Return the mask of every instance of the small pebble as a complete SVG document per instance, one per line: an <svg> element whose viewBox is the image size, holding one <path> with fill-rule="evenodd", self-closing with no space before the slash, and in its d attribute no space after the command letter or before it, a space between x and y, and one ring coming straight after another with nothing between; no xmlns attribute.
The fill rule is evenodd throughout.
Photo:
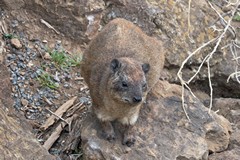
<svg viewBox="0 0 240 160"><path fill-rule="evenodd" d="M58 45L62 43L59 39L58 41L57 39L56 44L58 44Z"/></svg>
<svg viewBox="0 0 240 160"><path fill-rule="evenodd" d="M69 83L65 83L64 86L66 88L70 88L70 84Z"/></svg>
<svg viewBox="0 0 240 160"><path fill-rule="evenodd" d="M12 92L15 93L16 92L16 88L14 87L12 87Z"/></svg>
<svg viewBox="0 0 240 160"><path fill-rule="evenodd" d="M48 52L46 52L44 56L44 59L49 60L52 58Z"/></svg>
<svg viewBox="0 0 240 160"><path fill-rule="evenodd" d="M44 43L48 43L48 41L46 40L41 41Z"/></svg>
<svg viewBox="0 0 240 160"><path fill-rule="evenodd" d="M22 83L18 83L19 88L20 87L23 87L23 83L21 82Z"/></svg>
<svg viewBox="0 0 240 160"><path fill-rule="evenodd" d="M13 20L11 24L13 28L18 26L18 21L17 20Z"/></svg>
<svg viewBox="0 0 240 160"><path fill-rule="evenodd" d="M16 66L13 64L12 64L9 66L12 71L15 71L16 70Z"/></svg>
<svg viewBox="0 0 240 160"><path fill-rule="evenodd" d="M20 61L24 61L25 59L23 55L18 55L18 57Z"/></svg>
<svg viewBox="0 0 240 160"><path fill-rule="evenodd" d="M16 48L17 49L18 49L22 48L22 44L21 43L17 38L12 38L14 39L10 39L12 40L10 41L12 46Z"/></svg>
<svg viewBox="0 0 240 160"><path fill-rule="evenodd" d="M80 100L81 103L83 103L87 104L89 100L89 98L85 97L81 97Z"/></svg>
<svg viewBox="0 0 240 160"><path fill-rule="evenodd" d="M53 98L58 99L60 96L60 94L57 94L53 96L55 97Z"/></svg>
<svg viewBox="0 0 240 160"><path fill-rule="evenodd" d="M21 93L21 97L25 98L26 100L27 96L27 95L23 93Z"/></svg>
<svg viewBox="0 0 240 160"><path fill-rule="evenodd" d="M27 106L28 105L28 101L27 100L22 98L21 100L21 104L24 106Z"/></svg>
<svg viewBox="0 0 240 160"><path fill-rule="evenodd" d="M36 107L37 106L40 106L40 103L39 102L35 102Z"/></svg>
<svg viewBox="0 0 240 160"><path fill-rule="evenodd" d="M37 75L41 75L42 73L42 72L39 68L36 72Z"/></svg>
<svg viewBox="0 0 240 160"><path fill-rule="evenodd" d="M65 80L68 81L71 79L71 75L67 74L65 76Z"/></svg>
<svg viewBox="0 0 240 160"><path fill-rule="evenodd" d="M60 80L58 76L58 72L56 72L53 78L56 82L60 82Z"/></svg>
<svg viewBox="0 0 240 160"><path fill-rule="evenodd" d="M17 84L17 80L16 79L12 79L12 84L16 85Z"/></svg>
<svg viewBox="0 0 240 160"><path fill-rule="evenodd" d="M26 73L22 71L21 70L20 75L24 76L25 74Z"/></svg>
<svg viewBox="0 0 240 160"><path fill-rule="evenodd" d="M30 62L26 65L29 67L31 67L35 64L33 64L32 61L28 61Z"/></svg>
<svg viewBox="0 0 240 160"><path fill-rule="evenodd" d="M10 60L17 58L16 57L16 55L14 54L7 54L7 59Z"/></svg>

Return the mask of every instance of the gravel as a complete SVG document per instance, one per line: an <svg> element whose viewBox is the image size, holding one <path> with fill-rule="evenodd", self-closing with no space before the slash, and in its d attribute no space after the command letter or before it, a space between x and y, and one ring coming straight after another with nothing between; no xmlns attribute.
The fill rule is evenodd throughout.
<svg viewBox="0 0 240 160"><path fill-rule="evenodd" d="M71 68L61 69L50 59L42 59L41 55L45 55L49 51L48 44L48 40L42 40L38 38L34 38L29 41L22 32L17 36L22 46L21 48L17 47L12 44L10 39L5 38L6 44L6 48L8 53L6 56L6 61L10 74L10 80L12 84L12 96L14 100L14 108L25 113L25 118L32 120L38 120L41 124L47 117L47 112L45 112L45 106L52 110L56 109L62 104L70 98L77 95L81 97L77 100L88 105L91 104L91 99L88 95L88 90L79 91L84 85L83 80L79 72L75 71ZM42 87L38 80L38 79L42 74L47 72L50 75L54 83L60 87L56 89L51 89L47 87ZM56 41L55 45L53 49L60 51L65 50L62 46L61 41ZM54 103L50 107L49 104L46 102L46 99ZM17 21L13 21L12 24L17 25Z"/></svg>
<svg viewBox="0 0 240 160"><path fill-rule="evenodd" d="M9 70L11 76L10 79L12 83L12 91L13 91L12 95L14 99L14 107L18 110L22 110L24 106L23 106L20 99L24 99L28 105L33 107L44 106L43 96L49 99L58 99L61 95L55 93L57 92L45 87L39 87L36 91L36 89L31 88L31 85L35 85L37 82L36 78L42 74L42 70L40 66L32 65L28 64L39 61L38 54L39 54L37 49L36 51L36 45L43 53L47 51L46 50L45 46L41 41L29 42L25 39L23 34L20 34L21 40L23 47L18 49L15 44L12 44L13 40L6 39L7 47L10 51L7 55L6 61L8 66ZM35 115L31 115L32 113L36 114L39 110L30 108L29 106L26 112L26 117L30 119L34 119L38 117ZM30 48L25 44L33 43L35 48ZM56 45L57 48L61 48L61 44L59 41ZM12 25L17 26L17 21L13 21ZM57 73L55 79L55 80L60 82ZM16 43L20 42L17 38ZM55 65L50 65L51 68Z"/></svg>

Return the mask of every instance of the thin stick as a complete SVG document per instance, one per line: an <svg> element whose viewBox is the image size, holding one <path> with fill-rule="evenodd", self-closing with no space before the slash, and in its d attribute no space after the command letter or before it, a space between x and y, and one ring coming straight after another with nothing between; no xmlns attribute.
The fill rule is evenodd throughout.
<svg viewBox="0 0 240 160"><path fill-rule="evenodd" d="M214 8L212 4L208 1L207 1L210 6L218 15L220 19L220 23L222 21L221 25L222 24L223 24L225 28L227 23L227 22L223 17L217 10L217 9ZM230 25L231 29L228 30L232 33L230 34L233 34L234 38L236 36L235 32L236 33L233 27L231 26Z"/></svg>
<svg viewBox="0 0 240 160"><path fill-rule="evenodd" d="M227 83L229 83L229 81L232 76L240 74L240 71L236 71L238 72L235 72L230 75L229 76L227 80Z"/></svg>
<svg viewBox="0 0 240 160"><path fill-rule="evenodd" d="M187 118L190 123L191 121L187 113L185 106L185 101L184 94L185 96L184 89L184 84L182 84L182 107Z"/></svg>
<svg viewBox="0 0 240 160"><path fill-rule="evenodd" d="M186 111L185 106L184 91L184 86L188 89L193 96L196 97L186 83L183 79L182 76L182 70L184 66L190 58L203 48L211 43L217 39L218 38L215 38L207 42L198 48L193 52L183 61L181 66L177 74L177 75L180 80L182 87L182 107L186 116L189 121L191 121ZM199 70L198 73L200 70L199 68Z"/></svg>
<svg viewBox="0 0 240 160"><path fill-rule="evenodd" d="M48 109L45 109L48 111L53 115L63 121L68 124L68 122L66 120L59 116L55 114L55 113Z"/></svg>
<svg viewBox="0 0 240 160"><path fill-rule="evenodd" d="M209 57L209 55L207 55L202 61L199 67L198 68L197 72L187 81L188 84L195 78L200 71L203 65Z"/></svg>
<svg viewBox="0 0 240 160"><path fill-rule="evenodd" d="M213 38L213 39L205 43L195 50L195 51L190 54L189 55L182 63L182 64L177 74L179 78L180 76L181 78L180 73L182 73L182 70L185 65L189 59L193 56L199 51L203 48L205 47L216 40L218 38Z"/></svg>
<svg viewBox="0 0 240 160"><path fill-rule="evenodd" d="M77 98L77 96L76 96L72 98L60 106L55 112L56 115L58 115L58 117L61 117L73 104ZM51 115L41 127L41 129L45 130L50 126L53 124L54 124L56 118L55 117L57 116Z"/></svg>
<svg viewBox="0 0 240 160"><path fill-rule="evenodd" d="M49 105L52 106L53 104L50 100L45 97L43 97L44 101Z"/></svg>
<svg viewBox="0 0 240 160"><path fill-rule="evenodd" d="M209 60L210 62L210 58L207 62L208 72L209 88L210 88L210 98L209 111L209 115L212 107L213 94L213 91L211 79L210 65L210 64Z"/></svg>
<svg viewBox="0 0 240 160"><path fill-rule="evenodd" d="M49 28L55 31L55 33L59 34L61 33L57 31L54 27L44 20L42 19L40 19L40 22L45 25Z"/></svg>
<svg viewBox="0 0 240 160"><path fill-rule="evenodd" d="M236 51L236 47L234 42L233 40L230 46L230 50L232 54L232 55L234 58L232 59L236 61L235 73L238 72L238 63L239 65L238 60L240 57L239 58L236 52L238 51ZM235 74L235 77L238 83L240 84L240 80L238 79L239 75L240 74ZM227 84L229 80L229 79L228 77Z"/></svg>

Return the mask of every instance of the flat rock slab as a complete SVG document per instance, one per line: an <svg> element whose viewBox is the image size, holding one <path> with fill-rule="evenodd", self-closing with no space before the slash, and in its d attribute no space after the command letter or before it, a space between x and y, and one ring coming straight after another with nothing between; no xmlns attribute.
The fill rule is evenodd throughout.
<svg viewBox="0 0 240 160"><path fill-rule="evenodd" d="M239 160L240 158L240 147L238 148L237 148L227 151L211 155L210 157L209 155L209 160Z"/></svg>
<svg viewBox="0 0 240 160"><path fill-rule="evenodd" d="M208 110L198 99L194 98L187 92L185 97L186 109L191 121L190 123L186 118L181 105L181 86L170 84L165 81L159 81L149 95L145 104L141 111L139 119L137 123L136 142L134 147L129 148L121 144L122 136L120 124L116 123L114 124L116 133L116 141L110 143L101 137L101 129L97 119L90 111L87 117L82 123L81 132L83 154L85 159L117 159L140 160L145 159L149 160L153 159L166 160L186 160L190 159L193 160L208 159L209 152L220 152L226 149L229 143L231 127L229 122L224 118L212 112L208 115Z"/></svg>

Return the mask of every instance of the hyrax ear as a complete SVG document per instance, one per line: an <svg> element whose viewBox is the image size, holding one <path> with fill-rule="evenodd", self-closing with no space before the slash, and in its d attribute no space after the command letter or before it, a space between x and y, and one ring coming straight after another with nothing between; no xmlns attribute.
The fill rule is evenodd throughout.
<svg viewBox="0 0 240 160"><path fill-rule="evenodd" d="M142 66L142 70L143 70L145 74L148 73L149 69L150 69L150 65L148 63L144 63Z"/></svg>
<svg viewBox="0 0 240 160"><path fill-rule="evenodd" d="M113 72L116 72L121 66L121 64L118 59L113 59L111 62L111 63L110 67Z"/></svg>

